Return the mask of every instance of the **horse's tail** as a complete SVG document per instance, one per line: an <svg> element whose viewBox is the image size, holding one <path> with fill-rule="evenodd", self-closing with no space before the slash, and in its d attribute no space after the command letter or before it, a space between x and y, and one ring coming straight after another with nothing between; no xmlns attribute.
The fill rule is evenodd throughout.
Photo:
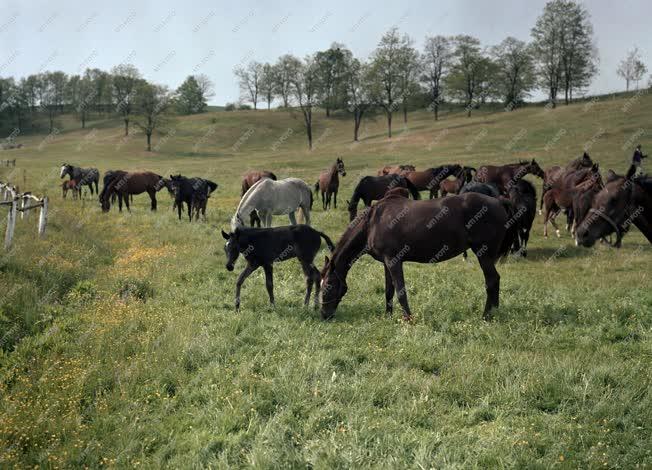
<svg viewBox="0 0 652 470"><path fill-rule="evenodd" d="M319 188L319 180L315 183L314 187L315 193L318 194Z"/></svg>
<svg viewBox="0 0 652 470"><path fill-rule="evenodd" d="M314 200L313 194L310 190L309 192L310 196L310 209L312 212Z"/></svg>
<svg viewBox="0 0 652 470"><path fill-rule="evenodd" d="M420 198L420 194L416 186L408 179L404 177L405 182L408 190L412 196L414 200L419 200Z"/></svg>
<svg viewBox="0 0 652 470"><path fill-rule="evenodd" d="M520 225L514 218L516 214L513 203L508 199L504 198L500 198L499 200L507 216L507 221L505 224L506 231L499 250L498 254L500 258L504 258L509 254L513 247L520 248L519 241L518 232Z"/></svg>
<svg viewBox="0 0 652 470"><path fill-rule="evenodd" d="M318 231L319 236L324 239L330 251L333 252L335 247L332 241L325 233L321 232Z"/></svg>

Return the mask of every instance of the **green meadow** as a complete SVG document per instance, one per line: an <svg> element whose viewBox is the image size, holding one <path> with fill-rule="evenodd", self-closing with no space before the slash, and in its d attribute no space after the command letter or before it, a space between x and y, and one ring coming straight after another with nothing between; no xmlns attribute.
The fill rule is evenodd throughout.
<svg viewBox="0 0 652 470"><path fill-rule="evenodd" d="M406 265L406 280L414 324L403 323L398 305L392 318L385 316L383 267L368 256L360 259L348 275L349 290L332 321L323 322L315 310L303 307L304 277L295 259L275 266L276 308L270 308L260 269L243 286L241 312L233 311L235 281L244 264L240 258L233 273L226 272L221 229L226 229L240 197L240 176L248 169L270 169L281 177L296 176L313 185L320 171L342 156L346 166L336 209L325 213L316 199L312 224L337 241L347 224L346 202L359 178L389 163L411 163L422 168L457 162L474 166L536 158L543 168L579 157L585 146L603 169L625 173L635 143L651 148L652 96L630 94L547 109L535 105L511 112L479 110L469 119L459 110L446 111L437 123L427 111L410 112L406 126L397 112L394 138L387 140L383 116L371 116L363 121L360 143L352 143L353 123L348 116L327 117L315 110L314 150L308 151L300 111L216 111L175 120L168 135L155 135L152 152L146 152L144 135L124 136L120 119L93 119L83 131L70 116L59 117L56 135L36 134L18 137L24 148L0 153L0 159L17 158L17 168L0 168L0 180L50 198L51 213L45 239L38 239L35 216L17 222L14 247L0 258L0 467L64 468L82 466L216 468L482 468L493 467L628 468L652 466L652 248L636 229L627 234L619 251L603 244L590 249L576 247L568 232L544 240L541 216L536 216L527 259L509 257L497 266L502 278L501 307L490 324L480 319L485 298L483 276L473 255L466 264L460 257L437 265ZM59 169L63 161L85 166L207 177L220 185L209 201L207 222L178 221L166 191L158 193L159 211L151 213L147 195L136 196L131 211L102 213L95 196L79 201L61 198ZM274 217L274 225L287 225L287 217ZM540 194L542 181L529 176ZM2 210L0 228L4 234L6 215ZM318 266L327 252L323 243Z"/></svg>

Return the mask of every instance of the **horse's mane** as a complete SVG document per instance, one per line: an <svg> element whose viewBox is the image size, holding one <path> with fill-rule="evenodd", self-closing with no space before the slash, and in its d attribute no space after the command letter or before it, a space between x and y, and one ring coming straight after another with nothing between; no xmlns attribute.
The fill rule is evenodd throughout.
<svg viewBox="0 0 652 470"><path fill-rule="evenodd" d="M251 186L243 196L240 201L235 212L234 217L239 215L241 208L248 203L250 199L254 196L255 192L254 188L256 188L265 181L269 178L261 178Z"/></svg>
<svg viewBox="0 0 652 470"><path fill-rule="evenodd" d="M344 278L352 265L352 261L359 257L361 252L365 249L367 243L359 250L353 245L360 242L359 238L366 235L370 215L372 208L367 207L347 226L336 246L332 254L332 258L329 263L333 268L340 263L346 254L351 255L350 251L355 251L350 260L345 259L343 264L345 271Z"/></svg>

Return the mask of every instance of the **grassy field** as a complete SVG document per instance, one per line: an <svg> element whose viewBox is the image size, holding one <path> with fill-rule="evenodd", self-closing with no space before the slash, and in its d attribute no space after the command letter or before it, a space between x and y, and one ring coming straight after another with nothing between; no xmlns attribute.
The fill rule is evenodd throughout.
<svg viewBox="0 0 652 470"><path fill-rule="evenodd" d="M317 203L312 224L336 240L346 226L345 202L358 179L387 163L412 163L420 167L460 161L474 166L535 157L545 167L579 157L585 145L603 168L625 172L633 144L651 133L652 95L586 102L554 110L532 107L510 113L478 112L471 119L451 112L436 124L426 112L411 113L405 129L398 115L395 139L386 140L383 118L365 121L360 144L351 144L352 124L349 119L316 117L315 149L308 153L300 115L284 111L214 112L176 120L172 135L155 139L155 152L145 152L143 135L123 139L120 121L92 121L84 132L62 117L57 136L28 136L23 149L10 152L18 159L18 169L0 169L0 178L53 199L47 238L37 239L35 220L18 221L14 248L0 259L0 467L129 466L299 468L382 467L386 468L497 467L627 468L652 466L652 283L650 279L652 248L637 230L627 234L622 249L575 247L569 235L543 240L540 216L535 221L528 259L507 259L497 267L502 277L501 307L491 324L480 320L484 296L483 277L474 257L467 265L459 258L435 266L407 265L406 278L415 324L384 316L383 266L364 256L349 273L349 291L332 322L322 322L315 311L301 307L305 281L296 260L275 267L276 308L269 307L261 269L244 286L240 314L233 310L234 284L243 260L232 274L225 270L220 228L226 228L239 199L240 176L246 169L269 168L280 177L297 176L312 184L320 171L341 155L347 167L338 209L325 213ZM210 201L207 223L178 222L167 195L159 192L159 211L151 214L147 196L137 197L131 213L102 213L95 198L80 202L60 199L58 169L63 161L105 169L140 169L209 177L221 185Z"/></svg>

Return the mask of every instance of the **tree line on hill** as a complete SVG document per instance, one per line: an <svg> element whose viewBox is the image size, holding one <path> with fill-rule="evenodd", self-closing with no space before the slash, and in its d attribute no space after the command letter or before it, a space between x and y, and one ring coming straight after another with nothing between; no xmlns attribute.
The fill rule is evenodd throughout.
<svg viewBox="0 0 652 470"><path fill-rule="evenodd" d="M478 39L470 35L444 36L427 36L421 50L416 50L413 39L393 28L383 35L377 47L367 59L356 58L344 44L333 43L329 49L311 54L301 59L290 54L283 55L273 64L253 61L235 68L234 73L239 83L242 100L255 109L262 103L269 109L275 101L284 107L295 106L302 110L309 148L312 146L312 112L315 107L324 108L327 118L336 110L346 111L353 117L353 139L357 142L362 116L372 110L383 112L387 121L387 134L391 139L393 114L401 111L405 123L408 118L408 110L429 108L437 121L441 105L446 101L461 104L468 115L487 103L501 103L508 112L521 106L536 89L547 94L548 105L554 109L562 98L567 105L588 87L597 72L598 60L589 13L583 5L573 0L553 0L547 3L532 29L530 43L509 36L496 46L484 47ZM621 64L617 73L626 79L628 89L631 82L638 82L647 71L635 48Z"/></svg>
<svg viewBox="0 0 652 470"><path fill-rule="evenodd" d="M184 115L204 112L207 107L207 102L213 95L213 84L206 75L190 75L174 92L165 86L149 82L143 78L135 66L128 64L121 64L107 72L96 68L86 69L83 74L68 75L61 71L47 71L18 79L0 77L0 128L4 132L11 131L11 137L32 130L39 130L44 121L49 133L57 133L56 119L63 114L74 114L79 120L81 128L86 128L86 122L92 118L105 118L118 115L123 120L125 137L129 135L131 125L136 126L147 138L147 149L151 151L151 137L155 129L163 128L170 114L175 113Z"/></svg>

